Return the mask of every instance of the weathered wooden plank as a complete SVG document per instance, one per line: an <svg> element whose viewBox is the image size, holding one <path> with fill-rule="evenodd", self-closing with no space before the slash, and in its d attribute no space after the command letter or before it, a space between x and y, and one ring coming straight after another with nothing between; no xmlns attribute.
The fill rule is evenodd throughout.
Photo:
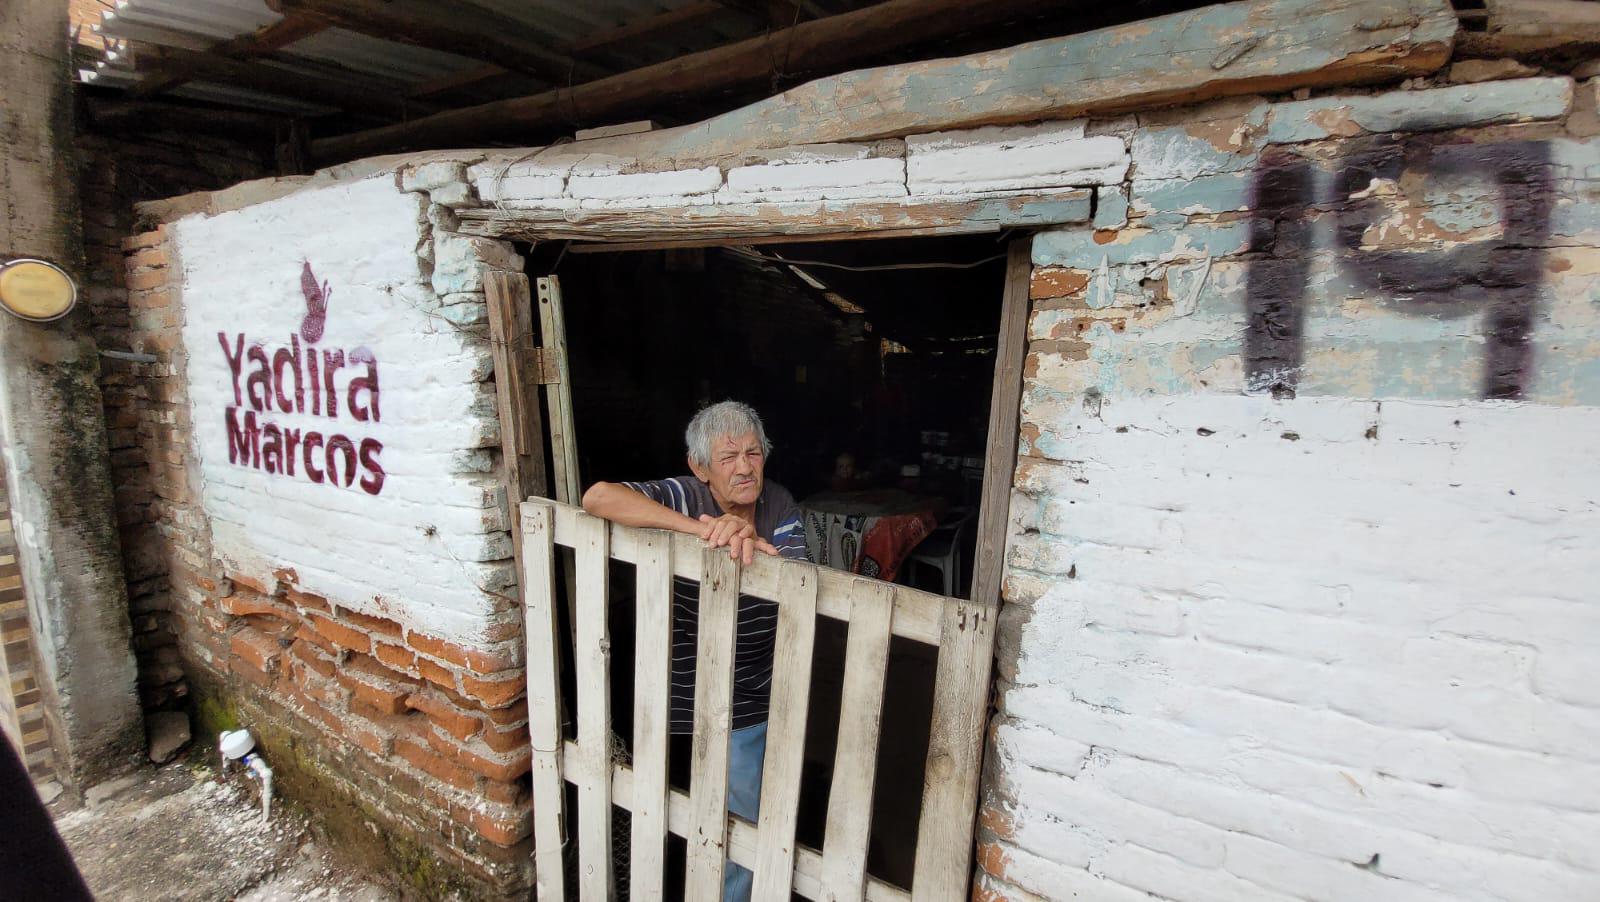
<svg viewBox="0 0 1600 902"><path fill-rule="evenodd" d="M969 597L984 604L997 605L1007 539L1011 488L1015 470L1022 385L1022 370L1027 350L1027 328L1029 313L1030 256L1031 238L1014 240L1009 247L990 407L984 477L981 491L973 577Z"/></svg>
<svg viewBox="0 0 1600 902"><path fill-rule="evenodd" d="M766 84L770 79L775 58L791 71L839 70L862 59L886 54L894 48L1007 20L1051 5L1050 0L988 0L982 4L964 0L889 0L866 8L770 32L738 42L685 55L587 83L564 87L571 80L560 78L561 88L437 115L409 123L410 128L379 129L325 139L312 147L319 158L347 159L404 146L413 148L449 146L496 137L512 138L581 119L593 123L626 111L648 109L662 100L748 84ZM302 5L314 0L292 0Z"/></svg>
<svg viewBox="0 0 1600 902"><path fill-rule="evenodd" d="M914 898L920 902L958 902L967 898L984 731L988 711L989 685L997 608L986 603L952 601L946 605L943 635L935 678L934 701L912 889Z"/></svg>
<svg viewBox="0 0 1600 902"><path fill-rule="evenodd" d="M825 828L822 877L829 900L861 899L865 888L867 847L870 837L871 816L895 588L890 584L858 578L851 592L851 618L846 642L845 669L837 747Z"/></svg>
<svg viewBox="0 0 1600 902"><path fill-rule="evenodd" d="M1482 37L1505 51L1516 53L1528 53L1589 44L1600 44L1600 5L1590 0L1484 0L1488 13L1486 30Z"/></svg>
<svg viewBox="0 0 1600 902"><path fill-rule="evenodd" d="M652 208L555 210L486 208L460 211L461 233L519 240L717 241L872 232L899 236L992 233L1006 229L1088 221L1091 214L1091 192L1083 189L1061 189L1016 196L952 199L948 197L904 198L887 201L826 201L807 203L773 203Z"/></svg>
<svg viewBox="0 0 1600 902"><path fill-rule="evenodd" d="M795 856L793 889L802 896L811 899L824 899L821 879L822 861L821 852L799 843ZM732 816L729 820L728 859L752 870L757 867L758 828ZM677 835L686 837L689 832L691 804L689 796L680 790L669 790L668 803L668 830ZM909 902L910 892L880 879L868 876L865 897L868 902ZM630 768L620 765L613 769L613 803L625 809L632 810L634 775ZM576 743L568 743L568 754L572 754Z"/></svg>
<svg viewBox="0 0 1600 902"><path fill-rule="evenodd" d="M637 900L663 899L667 801L672 589L673 577L672 559L673 547L669 533L647 530L641 537L637 566L637 595L634 717L634 777L632 792L630 898Z"/></svg>
<svg viewBox="0 0 1600 902"><path fill-rule="evenodd" d="M1432 72L1447 63L1458 22L1447 0L1253 0L1211 6L976 55L875 68L824 78L698 124L594 144L592 152L625 157L671 159L683 166L721 158L739 151L796 144L854 141L951 129L1116 112L1267 91L1393 79ZM528 128L557 116L584 90L649 72L646 68L581 87L572 97L544 95L489 104L312 143L316 157L346 157L390 149L398 142L461 140L465 130ZM932 20L955 12L912 0L893 0L868 9L913 9ZM850 19L846 14L799 26L805 28ZM673 62L687 65L706 54L692 54ZM953 5L975 8L1004 6L993 3ZM864 40L845 32L847 44Z"/></svg>
<svg viewBox="0 0 1600 902"><path fill-rule="evenodd" d="M753 899L787 902L792 888L797 819L811 677L816 617L817 567L799 564L779 570L779 615L775 644L768 734L761 790Z"/></svg>
<svg viewBox="0 0 1600 902"><path fill-rule="evenodd" d="M721 895L726 856L728 764L732 711L732 683L740 571L725 549L706 548L698 555L701 565L698 634L690 788L692 805L687 857L686 897L690 899L717 899Z"/></svg>
<svg viewBox="0 0 1600 902"><path fill-rule="evenodd" d="M563 847L565 839L560 702L556 650L556 624L554 548L555 524L551 505L530 500L520 505L524 551L522 582L524 590L525 630L530 741L532 750L532 793L534 809L535 874L539 902L560 902L564 900Z"/></svg>
<svg viewBox="0 0 1600 902"><path fill-rule="evenodd" d="M938 645L945 597L899 585L895 591L893 629L895 635L931 645ZM818 593L817 614L847 622L851 617L850 590L857 576L831 568L817 568ZM780 575L786 568L806 566L797 562L760 556L741 572L741 593L783 604L778 588ZM688 535L673 532L670 537L673 545L673 567L675 575L698 580L702 541ZM644 530L612 524L611 553L617 560L637 564L640 558L640 545ZM571 548L576 541L576 521L581 509L570 505L556 504L556 542Z"/></svg>
<svg viewBox="0 0 1600 902"><path fill-rule="evenodd" d="M529 390L536 382L536 374L531 371L529 349L532 341L530 292L527 278L522 275L489 270L484 273L502 448L502 480L511 503L516 504L544 491L544 457L542 445L542 425L535 393ZM517 574L522 574L521 517L512 517L513 551Z"/></svg>
<svg viewBox="0 0 1600 902"><path fill-rule="evenodd" d="M553 359L559 380L548 388L546 397L550 425L554 487L557 500L575 505L581 497L578 469L578 459L562 298L558 277L552 276L538 278L538 295L542 342L541 355L546 367Z"/></svg>
<svg viewBox="0 0 1600 902"><path fill-rule="evenodd" d="M581 899L607 902L613 894L610 781L611 755L609 597L609 534L607 521L585 514L578 518L579 543L576 548L576 623L575 670L577 689L579 757L567 762L578 788L579 840L578 882Z"/></svg>

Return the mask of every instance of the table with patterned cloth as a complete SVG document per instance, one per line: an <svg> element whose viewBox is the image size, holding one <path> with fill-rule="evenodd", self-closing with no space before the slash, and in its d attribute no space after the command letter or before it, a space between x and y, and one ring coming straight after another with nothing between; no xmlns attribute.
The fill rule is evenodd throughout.
<svg viewBox="0 0 1600 902"><path fill-rule="evenodd" d="M845 492L826 492L806 498L801 504L808 550L814 563L889 581L894 580L902 564L916 546L934 529L943 500L894 489Z"/></svg>

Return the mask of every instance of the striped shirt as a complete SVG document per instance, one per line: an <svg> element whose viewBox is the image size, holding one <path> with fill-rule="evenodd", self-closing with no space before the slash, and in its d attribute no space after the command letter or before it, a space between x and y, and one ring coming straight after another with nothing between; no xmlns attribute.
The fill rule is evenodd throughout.
<svg viewBox="0 0 1600 902"><path fill-rule="evenodd" d="M741 729L767 721L777 616L776 603L741 594L739 600L733 682L732 729ZM672 626L670 731L675 734L692 734L699 591L698 582L679 577L675 578ZM756 504L754 525L758 535L772 544L785 559L808 560L808 553L799 509L791 494L780 485L767 480ZM647 482L623 482L625 486L679 513L696 519L704 513L714 517L724 514L707 485L692 475Z"/></svg>

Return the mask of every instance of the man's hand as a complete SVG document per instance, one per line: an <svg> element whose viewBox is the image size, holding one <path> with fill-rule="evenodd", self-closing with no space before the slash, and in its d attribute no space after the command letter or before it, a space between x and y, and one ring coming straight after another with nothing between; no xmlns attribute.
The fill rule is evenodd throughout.
<svg viewBox="0 0 1600 902"><path fill-rule="evenodd" d="M777 549L768 542L757 535L754 526L746 520L733 514L726 514L715 518L703 513L699 518L703 530L700 537L711 547L727 547L731 558L746 565L752 563L754 555L757 551L773 556L779 555Z"/></svg>

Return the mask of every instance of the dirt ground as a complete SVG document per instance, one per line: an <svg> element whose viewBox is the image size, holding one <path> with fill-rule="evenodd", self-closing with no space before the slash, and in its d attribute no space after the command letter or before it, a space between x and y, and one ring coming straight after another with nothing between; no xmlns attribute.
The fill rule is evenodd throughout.
<svg viewBox="0 0 1600 902"><path fill-rule="evenodd" d="M400 897L371 876L341 864L334 850L317 841L303 820L275 804L269 823L262 823L257 785L235 770L226 782L218 782L213 770L180 761L158 769L151 768L91 790L88 804L76 810L54 810L57 826L96 899L120 902L241 900L245 902L286 902L302 900L348 900L352 902L393 902Z"/></svg>

